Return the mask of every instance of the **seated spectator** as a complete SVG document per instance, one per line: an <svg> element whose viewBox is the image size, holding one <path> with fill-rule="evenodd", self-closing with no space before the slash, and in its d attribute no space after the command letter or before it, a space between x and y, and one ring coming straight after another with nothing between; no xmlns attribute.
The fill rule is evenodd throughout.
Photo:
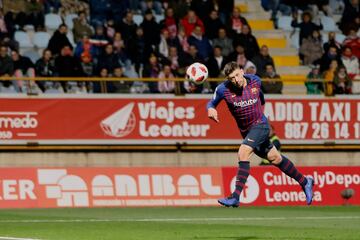
<svg viewBox="0 0 360 240"><path fill-rule="evenodd" d="M170 38L169 33L167 29L163 29L160 36L160 42L158 46L158 50L159 54L166 58L168 57L169 53L169 46Z"/></svg>
<svg viewBox="0 0 360 240"><path fill-rule="evenodd" d="M188 10L187 15L182 19L181 20L180 24L181 26L184 30L186 36L189 37L193 32L196 26L199 26L203 33L205 30L204 25L202 20L196 15L195 11L191 10Z"/></svg>
<svg viewBox="0 0 360 240"><path fill-rule="evenodd" d="M161 29L168 29L166 30L170 33L169 34L170 39L175 39L178 33L178 21L174 16L174 12L173 8L169 7L166 10L165 15L165 19L163 19L160 23Z"/></svg>
<svg viewBox="0 0 360 240"><path fill-rule="evenodd" d="M131 40L129 39L134 39L136 36L136 32L138 27L136 23L134 22L133 18L133 14L131 11L127 11L123 20L119 23L115 22L115 30L116 32L120 32L126 44Z"/></svg>
<svg viewBox="0 0 360 240"><path fill-rule="evenodd" d="M299 52L303 57L303 64L305 65L309 65L320 59L322 57L323 53L322 41L320 33L318 30L314 30L311 36L307 37L308 38L303 39Z"/></svg>
<svg viewBox="0 0 360 240"><path fill-rule="evenodd" d="M330 63L334 60L338 62L339 65L341 62L341 60L336 48L337 47L330 46L329 50L323 54L323 56L319 60L314 62L314 64L319 64L320 66L320 71L323 72L329 69Z"/></svg>
<svg viewBox="0 0 360 240"><path fill-rule="evenodd" d="M234 38L234 36L241 33L242 32L242 28L244 25L248 25L246 18L242 17L239 8L235 7L236 8L233 8L232 16L228 25L230 26L232 31L231 34Z"/></svg>
<svg viewBox="0 0 360 240"><path fill-rule="evenodd" d="M256 37L252 34L250 26L245 24L245 25L242 26L241 33L236 35L233 41L234 46L239 45L244 46L245 48L245 54L248 59L252 59L255 55L259 54L259 45L258 45Z"/></svg>
<svg viewBox="0 0 360 240"><path fill-rule="evenodd" d="M270 56L268 46L264 45L260 47L260 54L256 55L252 60L252 61L255 65L257 70L257 75L260 75L258 76L263 77L265 74L267 65L272 65L275 70L275 65L272 57Z"/></svg>
<svg viewBox="0 0 360 240"><path fill-rule="evenodd" d="M198 17L203 21L205 21L205 20L214 9L214 1L212 0L192 0L191 3L191 9L193 9Z"/></svg>
<svg viewBox="0 0 360 240"><path fill-rule="evenodd" d="M166 64L163 67L163 68L158 75L158 79L161 81L158 81L158 91L161 93L174 93L175 89L175 81L167 79L171 79L175 77L172 72L171 69L170 65Z"/></svg>
<svg viewBox="0 0 360 240"><path fill-rule="evenodd" d="M161 15L163 10L162 9L162 5L160 1L156 0L141 0L140 2L140 6L142 14L146 14L144 13L149 10L154 12L154 14L156 14Z"/></svg>
<svg viewBox="0 0 360 240"><path fill-rule="evenodd" d="M231 61L237 61L238 57L243 54L245 53L244 47L242 45L238 44L233 48L235 48L233 52L229 55L228 60Z"/></svg>
<svg viewBox="0 0 360 240"><path fill-rule="evenodd" d="M197 47L193 45L190 45L189 50L188 52L184 54L183 58L180 59L181 61L180 65L183 66L188 66L195 62L200 62L204 63L204 60L199 56Z"/></svg>
<svg viewBox="0 0 360 240"><path fill-rule="evenodd" d="M158 61L158 59L156 55L152 54L149 58L147 63L145 64L142 76L145 78L150 78L157 79L159 74L161 70L161 67ZM153 81L148 83L150 93L159 93L158 83L157 81Z"/></svg>
<svg viewBox="0 0 360 240"><path fill-rule="evenodd" d="M324 84L322 81L322 75L320 71L320 66L318 65L312 65L312 66L311 70L307 76L307 78L305 84L307 90L307 94L320 94L323 92L324 88Z"/></svg>
<svg viewBox="0 0 360 240"><path fill-rule="evenodd" d="M75 43L77 43L81 40L83 36L92 36L93 34L93 30L91 26L89 24L87 20L85 12L79 12L79 14L77 18L73 19L74 24L73 28L73 32Z"/></svg>
<svg viewBox="0 0 360 240"><path fill-rule="evenodd" d="M227 37L226 29L224 28L220 28L218 31L218 37L213 40L213 46L217 46L221 47L222 51L222 56L227 57L234 51L233 46L233 41L231 38Z"/></svg>
<svg viewBox="0 0 360 240"><path fill-rule="evenodd" d="M334 80L333 80L335 88L335 94L350 94L353 92L351 91L352 85L352 81L348 75L344 66L340 66L335 73Z"/></svg>
<svg viewBox="0 0 360 240"><path fill-rule="evenodd" d="M339 65L338 61L334 59L335 60L331 60L330 64L328 69L323 72L324 86L325 84L324 91L326 96L330 96L334 95L334 91L335 89L333 81L334 80L335 74ZM320 72L321 70L321 65L320 67Z"/></svg>
<svg viewBox="0 0 360 240"><path fill-rule="evenodd" d="M331 47L335 47L337 50L339 54L341 50L341 43L337 42L336 39L336 33L334 32L329 32L328 35L328 41L323 44L323 48L324 52L328 52L329 48Z"/></svg>
<svg viewBox="0 0 360 240"><path fill-rule="evenodd" d="M80 59L83 54L86 54L87 56L88 57L93 58L94 55L95 57L95 50L93 46L90 41L89 37L86 35L84 35L81 40L76 45L74 52L74 56Z"/></svg>
<svg viewBox="0 0 360 240"><path fill-rule="evenodd" d="M180 28L177 36L171 43L172 46L176 46L177 47L179 52L188 52L189 50L189 46L188 39L185 33L184 29Z"/></svg>
<svg viewBox="0 0 360 240"><path fill-rule="evenodd" d="M222 55L222 50L220 46L215 46L213 49L213 55L207 60L206 65L208 69L210 78L217 78L224 77L222 73L222 71L227 62L227 61ZM218 82L210 82L210 84L212 91L214 91L218 84Z"/></svg>
<svg viewBox="0 0 360 240"><path fill-rule="evenodd" d="M14 50L10 53L13 61L14 67L14 76L19 78L24 77L30 77L34 78L35 76L35 72L34 65L28 57L22 56L20 55L18 51ZM36 81L30 81L18 80L13 82L14 85L17 92L28 93L40 93L41 91L40 89L35 82Z"/></svg>
<svg viewBox="0 0 360 240"><path fill-rule="evenodd" d="M256 70L256 65L255 67L254 63L247 59L245 54L238 54L236 61L239 65L241 67L246 71L246 69L250 67L254 67Z"/></svg>
<svg viewBox="0 0 360 240"><path fill-rule="evenodd" d="M115 55L113 46L112 44L108 44L105 48L105 51L99 56L97 65L97 69L100 70L104 68L107 68L110 73L112 73L115 67L119 65L121 61L118 57L120 56Z"/></svg>
<svg viewBox="0 0 360 240"><path fill-rule="evenodd" d="M320 23L320 25L318 25L312 22L312 17L310 13L308 12L303 12L302 17L302 22L300 23L298 23L297 18L298 16L296 11L293 15L293 19L291 25L292 27L296 28L300 28L299 41L299 45L301 46L303 39L305 39L312 35L312 34L314 30L319 30L323 29L323 27Z"/></svg>
<svg viewBox="0 0 360 240"><path fill-rule="evenodd" d="M343 43L343 46L351 48L352 52L356 57L360 59L360 38L357 34L355 30L356 29L351 29L348 36L345 39Z"/></svg>
<svg viewBox="0 0 360 240"><path fill-rule="evenodd" d="M44 21L45 23L44 11L43 7L44 7L42 2L38 0L33 0L31 1L26 1L25 14L26 12L27 18L27 24L33 25L35 30L42 30L45 28Z"/></svg>
<svg viewBox="0 0 360 240"><path fill-rule="evenodd" d="M117 93L130 93L130 89L132 85L132 81L119 80L112 83L114 86L114 92ZM123 68L120 66L115 66L114 71L113 69L112 77L121 78L125 78L128 76L125 76L123 72Z"/></svg>
<svg viewBox="0 0 360 240"><path fill-rule="evenodd" d="M351 79L352 79L357 75L360 73L359 68L359 59L355 56L354 56L350 47L344 47L343 50L341 58L342 63L345 67L348 74Z"/></svg>
<svg viewBox="0 0 360 240"><path fill-rule="evenodd" d="M68 46L72 51L72 46L67 36L67 33L68 29L66 24L61 24L50 39L47 48L51 51L54 56L59 55L62 49L66 46Z"/></svg>
<svg viewBox="0 0 360 240"><path fill-rule="evenodd" d="M55 63L50 50L49 49L45 49L44 51L43 49L42 57L36 61L35 66L35 72L36 76L43 77L53 77L55 74ZM45 92L45 86L47 82L40 81L42 82L38 82L38 84L41 89L41 90Z"/></svg>
<svg viewBox="0 0 360 240"><path fill-rule="evenodd" d="M112 39L114 36L116 31L115 28L115 24L113 19L108 19L105 24L104 26L105 28L105 34L108 39Z"/></svg>
<svg viewBox="0 0 360 240"><path fill-rule="evenodd" d="M97 81L92 83L92 89L88 92L97 93L113 93L115 90L112 83L104 80L102 81ZM105 79L109 77L110 75L109 70L105 67L101 69L100 69L98 73L98 76L101 78Z"/></svg>
<svg viewBox="0 0 360 240"><path fill-rule="evenodd" d="M140 73L140 69L145 63L148 49L145 48L145 42L143 30L140 26L136 31L136 35L128 42L127 49L127 54L130 58L131 61L135 64L135 68L136 72Z"/></svg>
<svg viewBox="0 0 360 240"><path fill-rule="evenodd" d="M283 82L280 80L280 76L276 73L272 65L268 64L270 65L266 65L266 70L265 74L263 78L261 89L262 89L263 93L280 94L282 93L283 86Z"/></svg>
<svg viewBox="0 0 360 240"><path fill-rule="evenodd" d="M245 74L250 74L255 75L257 74L257 70L255 65L250 65L245 69L244 70Z"/></svg>
<svg viewBox="0 0 360 240"><path fill-rule="evenodd" d="M206 38L203 34L202 28L200 26L196 26L193 31L192 35L188 37L188 41L189 45L193 45L197 47L199 57L204 61L207 60L207 59L211 53L212 49L212 47L207 37Z"/></svg>
<svg viewBox="0 0 360 240"><path fill-rule="evenodd" d="M216 2L218 9L220 18L223 24L229 23L228 22L229 20L232 12L234 8L234 0L229 0L225 1L220 0L216 1Z"/></svg>
<svg viewBox="0 0 360 240"><path fill-rule="evenodd" d="M10 77L13 75L14 71L14 64L12 58L9 56L8 51L8 47L3 45L0 45L0 77ZM11 81L7 80L5 81L1 81L0 83L2 83L2 87L5 87L5 89L1 89L1 92L5 92L14 90L16 92L15 88L12 85Z"/></svg>
<svg viewBox="0 0 360 240"><path fill-rule="evenodd" d="M204 23L205 31L205 35L208 39L212 40L218 37L218 35L219 29L224 27L224 26L218 15L218 13L216 10L212 10L209 15L205 18Z"/></svg>

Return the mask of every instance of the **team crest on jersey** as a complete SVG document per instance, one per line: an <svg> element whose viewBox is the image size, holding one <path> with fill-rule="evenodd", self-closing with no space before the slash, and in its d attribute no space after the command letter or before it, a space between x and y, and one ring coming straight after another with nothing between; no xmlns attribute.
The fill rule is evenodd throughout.
<svg viewBox="0 0 360 240"><path fill-rule="evenodd" d="M251 93L253 94L257 94L258 90L257 88L251 88Z"/></svg>

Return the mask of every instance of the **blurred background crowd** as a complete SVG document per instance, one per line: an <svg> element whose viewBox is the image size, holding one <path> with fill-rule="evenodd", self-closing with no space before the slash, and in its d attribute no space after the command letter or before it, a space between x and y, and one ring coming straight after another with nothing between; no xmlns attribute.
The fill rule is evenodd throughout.
<svg viewBox="0 0 360 240"><path fill-rule="evenodd" d="M0 84L0 93L25 93L31 91L37 93L173 93L177 87L184 93L190 92L189 82L185 82L178 85L169 79L177 77L184 78L186 67L194 62L202 62L209 68L209 78L221 78L224 65L230 61L235 61L244 68L246 73L256 74L265 79L275 79L263 82L263 92L268 93L282 93L283 84L267 45L259 45L247 20L232 0L32 0L0 0L0 76L56 77L117 77L125 80L107 82L105 88L98 82L19 81L3 80ZM291 28L299 30L299 40L298 53L302 64L311 67L305 83L308 94L352 94L354 80L359 74L360 42L359 35L360 17L358 0L262 0L261 5L265 11L269 11L275 28L281 28L281 16L286 16L291 19ZM340 43L334 31L329 31L326 41L321 38L324 24L319 17L320 13L330 18L335 14L342 16L336 24L344 37ZM212 93L218 83L210 82L195 91L199 93ZM126 79L151 78L159 80L154 82L134 81L126 81Z"/></svg>

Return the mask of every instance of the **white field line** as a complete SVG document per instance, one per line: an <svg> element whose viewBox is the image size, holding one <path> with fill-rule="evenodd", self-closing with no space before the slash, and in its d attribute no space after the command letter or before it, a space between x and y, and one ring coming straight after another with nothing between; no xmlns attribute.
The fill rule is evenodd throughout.
<svg viewBox="0 0 360 240"><path fill-rule="evenodd" d="M258 221L281 220L341 220L347 220L360 219L360 216L311 216L307 217L267 217L231 218L159 218L125 219L46 219L42 220L38 219L38 220L34 219L22 220L0 220L0 223L74 223L103 222L182 222L201 221L205 221L203 222L210 221Z"/></svg>
<svg viewBox="0 0 360 240"><path fill-rule="evenodd" d="M38 240L40 239L26 238L22 238L8 237L0 237L0 239L5 240Z"/></svg>

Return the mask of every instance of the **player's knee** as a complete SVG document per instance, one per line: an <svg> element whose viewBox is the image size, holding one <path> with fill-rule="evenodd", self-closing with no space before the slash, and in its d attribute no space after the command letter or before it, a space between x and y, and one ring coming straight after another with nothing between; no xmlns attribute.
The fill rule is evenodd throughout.
<svg viewBox="0 0 360 240"><path fill-rule="evenodd" d="M252 148L248 146L244 146L242 145L239 150L238 155L239 161L248 161L250 157L253 150Z"/></svg>
<svg viewBox="0 0 360 240"><path fill-rule="evenodd" d="M281 163L282 159L281 154L278 152L271 154L268 155L268 159L272 164L277 165Z"/></svg>

